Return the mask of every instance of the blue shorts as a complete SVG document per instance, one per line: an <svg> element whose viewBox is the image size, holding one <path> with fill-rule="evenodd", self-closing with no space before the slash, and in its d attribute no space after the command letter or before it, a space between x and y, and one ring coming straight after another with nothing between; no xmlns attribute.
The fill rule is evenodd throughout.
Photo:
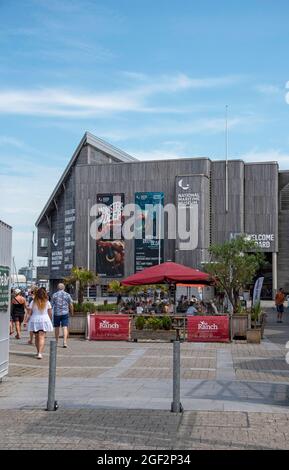
<svg viewBox="0 0 289 470"><path fill-rule="evenodd" d="M277 312L279 313L283 313L284 312L284 308L283 304L278 305L276 306L277 308Z"/></svg>
<svg viewBox="0 0 289 470"><path fill-rule="evenodd" d="M65 315L54 315L53 321L54 327L60 327L60 326L64 327L68 327L69 325L69 315L67 314Z"/></svg>

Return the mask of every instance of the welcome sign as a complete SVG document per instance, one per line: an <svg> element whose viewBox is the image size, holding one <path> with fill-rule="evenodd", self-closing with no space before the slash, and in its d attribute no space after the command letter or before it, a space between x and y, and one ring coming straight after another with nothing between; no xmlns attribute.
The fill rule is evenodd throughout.
<svg viewBox="0 0 289 470"><path fill-rule="evenodd" d="M9 267L1 266L0 267L0 311L7 311L9 303L9 283L10 271Z"/></svg>

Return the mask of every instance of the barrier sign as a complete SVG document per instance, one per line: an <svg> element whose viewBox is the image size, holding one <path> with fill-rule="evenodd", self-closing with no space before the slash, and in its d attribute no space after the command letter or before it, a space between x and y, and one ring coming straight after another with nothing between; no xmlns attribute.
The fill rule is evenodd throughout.
<svg viewBox="0 0 289 470"><path fill-rule="evenodd" d="M130 317L126 315L114 314L110 315L106 314L102 315L96 314L90 314L88 320L88 340L107 340L112 341L117 340L128 341L130 336Z"/></svg>
<svg viewBox="0 0 289 470"><path fill-rule="evenodd" d="M229 316L187 316L187 340L190 342L229 342Z"/></svg>

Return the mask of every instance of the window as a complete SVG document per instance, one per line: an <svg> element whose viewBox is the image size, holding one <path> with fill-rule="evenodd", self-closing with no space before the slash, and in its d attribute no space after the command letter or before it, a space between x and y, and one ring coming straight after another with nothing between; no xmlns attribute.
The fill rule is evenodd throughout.
<svg viewBox="0 0 289 470"><path fill-rule="evenodd" d="M47 248L48 246L48 238L41 238L40 241L40 247L43 248Z"/></svg>

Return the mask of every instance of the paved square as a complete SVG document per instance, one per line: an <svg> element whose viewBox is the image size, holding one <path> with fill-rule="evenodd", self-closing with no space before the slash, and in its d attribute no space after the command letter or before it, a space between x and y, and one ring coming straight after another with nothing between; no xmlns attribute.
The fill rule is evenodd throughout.
<svg viewBox="0 0 289 470"><path fill-rule="evenodd" d="M43 360L39 361L35 358L35 347L27 345L27 336L19 341L12 339L10 346L10 365L9 376L0 385L0 448L65 448L130 449L135 448L156 449L264 448L289 448L289 366L285 360L285 345L289 330L288 321L277 327L272 316L266 328L266 337L260 345L252 345L242 342L235 342L231 344L213 343L181 343L181 399L185 412L181 415L171 414L173 349L172 343L126 342L88 342L79 338L70 338L68 350L58 347L57 363L56 397L60 407L56 412L45 412L47 398L49 337Z"/></svg>

